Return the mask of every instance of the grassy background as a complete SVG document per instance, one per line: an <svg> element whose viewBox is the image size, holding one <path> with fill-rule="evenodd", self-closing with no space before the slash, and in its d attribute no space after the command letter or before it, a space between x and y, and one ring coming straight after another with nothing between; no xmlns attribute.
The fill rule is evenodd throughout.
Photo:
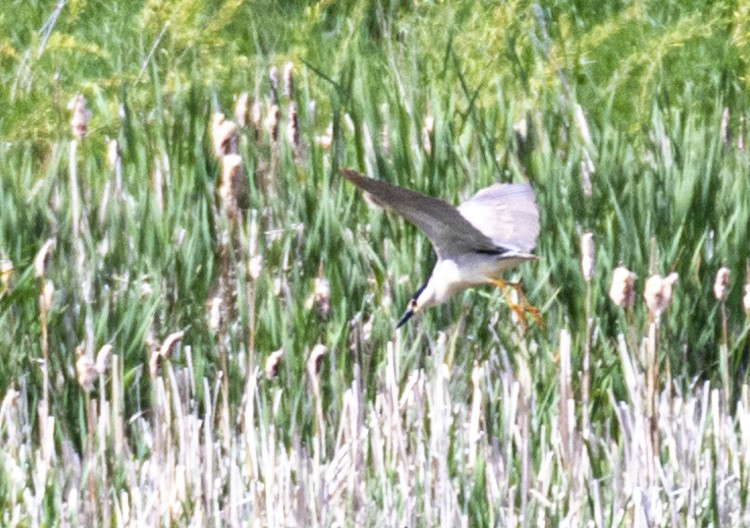
<svg viewBox="0 0 750 528"><path fill-rule="evenodd" d="M613 2L595 8L578 2L381 2L100 2L73 0L66 2L10 2L0 20L0 258L12 264L11 283L0 290L0 394L6 395L0 415L2 524L26 526L89 523L110 525L299 524L432 525L631 524L645 519L658 525L747 521L749 434L746 428L747 317L742 307L750 200L745 122L750 38L750 8L735 2ZM521 332L496 290L474 289L394 330L394 322L434 264L428 241L400 218L370 208L337 173L344 166L457 203L493 181L530 181L537 191L542 223L537 262L517 269L530 300L542 308L546 325ZM240 92L260 103L264 120L276 101L281 117L279 140L242 128L238 148L248 176L250 208L234 231L217 195L221 170L211 145L210 118L217 110L229 115ZM658 325L656 361L648 362L649 317L641 296L647 276L679 272L673 303ZM74 160L82 209L80 234L74 230L68 101L78 92L85 95L92 117ZM76 347L90 356L109 342L114 361L89 394L76 381ZM612 271L620 262L637 273L635 306L625 314L606 297ZM48 238L56 239L46 276L56 289L46 322L41 313L34 257ZM589 286L580 272L579 237L594 232L597 273ZM149 375L149 354L176 331L185 331L181 343L155 376ZM715 273L724 264L732 271L725 318L712 292ZM295 87L291 98L271 85L268 69L292 63ZM117 192L106 154L107 140L119 141L123 188ZM209 304L223 285L236 295L222 299L223 324L209 325ZM300 154L285 133L292 103L299 115ZM326 347L319 374L307 369L308 356L317 343ZM284 351L276 378L265 377L265 361L276 350ZM582 396L584 350L590 350L590 399ZM331 296L310 300L316 276L326 278ZM259 276L251 279L247 263L254 254L263 258ZM48 350L49 397L45 400L44 342ZM725 376L719 367L722 346L729 365Z"/></svg>

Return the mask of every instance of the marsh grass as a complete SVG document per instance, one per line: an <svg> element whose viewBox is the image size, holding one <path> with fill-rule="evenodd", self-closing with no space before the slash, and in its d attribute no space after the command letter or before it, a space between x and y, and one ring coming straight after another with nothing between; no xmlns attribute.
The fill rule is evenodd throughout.
<svg viewBox="0 0 750 528"><path fill-rule="evenodd" d="M9 36L0 42L3 80L0 155L0 350L0 444L0 523L5 526L76 525L131 526L309 526L714 525L749 523L747 461L750 457L746 336L740 280L733 280L721 304L711 294L716 271L725 264L734 277L745 277L750 209L740 83L746 66L738 56L749 28L743 10L706 9L707 24L699 24L700 5L562 12L522 3L482 7L355 3L350 6L290 2L286 14L266 2L228 2L215 10L188 0L174 5L65 3L56 19L43 3L26 2L23 31L0 19ZM547 323L523 331L494 289L476 289L424 314L397 333L392 325L435 261L427 240L399 217L370 207L337 173L345 166L458 203L491 182L528 180L535 186L542 215L539 261L514 271ZM241 92L248 92L250 120L238 128L235 148L243 166L224 187L210 132L214 112L230 115ZM672 304L661 316L657 341L642 297L645 279L654 271L679 273ZM621 262L637 274L635 304L623 314L606 296L612 271ZM110 367L100 369L90 393L76 379L76 349L89 355L111 344ZM86 136L71 142L67 100L82 92L92 113ZM579 262L579 239L587 231L597 240L593 277L585 281ZM43 275L56 288L48 300L33 261L46 239L57 240ZM618 66L608 59L621 38L631 54ZM231 197L239 173L248 185L243 207ZM112 138L121 152L114 165L106 160ZM645 64L645 45L655 46L656 67ZM293 89L286 87L284 64L292 61ZM724 31L731 31L730 49L717 47ZM268 68L276 66L280 84L272 86ZM718 82L717 58L729 83ZM264 25L252 9L269 10ZM487 52L490 67L475 56Z"/></svg>

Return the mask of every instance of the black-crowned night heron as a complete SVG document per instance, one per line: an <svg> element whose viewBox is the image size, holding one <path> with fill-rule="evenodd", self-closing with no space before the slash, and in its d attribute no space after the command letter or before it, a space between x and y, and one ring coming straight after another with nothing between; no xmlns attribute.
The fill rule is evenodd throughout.
<svg viewBox="0 0 750 528"><path fill-rule="evenodd" d="M528 184L496 184L481 190L469 200L455 208L442 200L367 177L348 169L342 169L343 176L363 191L369 194L377 204L394 210L416 226L429 238L437 255L437 262L429 279L411 298L406 311L397 324L398 329L416 313L427 307L444 303L458 292L477 285L493 284L505 291L506 285L515 288L519 295L519 304L514 303L506 296L510 308L521 317L526 310L541 324L538 310L527 302L518 284L504 282L501 277L505 271L523 262L538 258L530 253L535 247L539 231L539 215L533 191Z"/></svg>

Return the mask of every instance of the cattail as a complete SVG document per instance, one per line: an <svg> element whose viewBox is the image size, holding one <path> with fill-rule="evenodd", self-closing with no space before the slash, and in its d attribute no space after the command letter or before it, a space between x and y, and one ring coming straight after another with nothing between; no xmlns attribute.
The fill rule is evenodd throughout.
<svg viewBox="0 0 750 528"><path fill-rule="evenodd" d="M55 239L48 239L43 245L37 253L34 260L34 268L37 277L45 277L46 275L51 257L51 253L56 244Z"/></svg>
<svg viewBox="0 0 750 528"><path fill-rule="evenodd" d="M274 100L276 99L276 94L278 93L279 81L279 74L277 66L272 66L269 70L269 79L271 86L273 94Z"/></svg>
<svg viewBox="0 0 750 528"><path fill-rule="evenodd" d="M264 123L266 129L271 138L275 142L278 138L278 125L280 113L279 107L274 104L270 108L267 116Z"/></svg>
<svg viewBox="0 0 750 528"><path fill-rule="evenodd" d="M308 372L313 373L319 373L322 360L326 353L327 349L325 345L319 343L314 346L309 355L307 363Z"/></svg>
<svg viewBox="0 0 750 528"><path fill-rule="evenodd" d="M164 340L159 350L159 355L164 358L169 358L174 352L184 336L184 331L179 331L171 334Z"/></svg>
<svg viewBox="0 0 750 528"><path fill-rule="evenodd" d="M609 296L613 303L622 308L629 308L633 303L635 295L634 286L636 275L622 265L616 268L613 272L612 280L609 292Z"/></svg>
<svg viewBox="0 0 750 528"><path fill-rule="evenodd" d="M150 353L149 364L149 372L154 379L158 374L161 361L170 357L174 352L184 336L184 331L179 331L171 334L164 340L160 347L156 344L151 336L147 336L146 343Z"/></svg>
<svg viewBox="0 0 750 528"><path fill-rule="evenodd" d="M69 106L72 112L71 125L72 134L79 139L83 139L86 135L88 130L88 125L90 118L90 112L87 108L85 99L80 93L74 97Z"/></svg>
<svg viewBox="0 0 750 528"><path fill-rule="evenodd" d="M96 370L100 375L104 374L109 367L109 363L113 347L112 345L108 343L102 346L98 352L96 358Z"/></svg>
<svg viewBox="0 0 750 528"><path fill-rule="evenodd" d="M590 283L594 275L595 253L593 234L594 233L589 232L582 234L581 241L581 261L583 277L586 283Z"/></svg>
<svg viewBox="0 0 750 528"><path fill-rule="evenodd" d="M308 310L315 307L319 318L324 319L330 314L330 285L328 280L321 275L314 279L313 291L311 295L306 301L305 306Z"/></svg>
<svg viewBox="0 0 750 528"><path fill-rule="evenodd" d="M644 298L649 310L654 317L658 318L671 302L672 297L673 287L678 278L678 274L674 272L665 277L658 275L654 275L648 278L645 285L644 292Z"/></svg>
<svg viewBox="0 0 750 528"><path fill-rule="evenodd" d="M86 392L90 392L93 388L93 384L99 375L94 361L85 354L83 346L79 346L76 351L77 358L76 363L76 378L79 384Z"/></svg>
<svg viewBox="0 0 750 528"><path fill-rule="evenodd" d="M214 151L217 158L220 158L226 154L237 154L237 126L232 120L226 120L223 114L218 112L213 114L211 128Z"/></svg>
<svg viewBox="0 0 750 528"><path fill-rule="evenodd" d="M252 105L250 113L250 117L253 128L255 141L259 141L262 125L262 107L260 102L256 101Z"/></svg>
<svg viewBox="0 0 750 528"><path fill-rule="evenodd" d="M219 191L225 211L230 215L234 215L237 209L246 210L249 206L249 193L248 184L243 167L242 158L237 154L227 154L222 157L222 177Z"/></svg>
<svg viewBox="0 0 750 528"><path fill-rule="evenodd" d="M726 267L721 267L718 271L716 276L715 281L713 288L714 294L718 301L725 301L728 290L730 275L730 270Z"/></svg>
<svg viewBox="0 0 750 528"><path fill-rule="evenodd" d="M274 378L278 375L278 371L282 357L284 353L283 348L271 353L266 360L264 368L265 373L267 378L270 379Z"/></svg>
<svg viewBox="0 0 750 528"><path fill-rule="evenodd" d="M292 99L293 97L294 87L293 70L293 66L291 62L284 64L283 73L284 94L287 98Z"/></svg>
<svg viewBox="0 0 750 528"><path fill-rule="evenodd" d="M248 125L250 109L249 96L248 92L242 92L237 98L235 105L234 112L235 120L239 127L244 128Z"/></svg>
<svg viewBox="0 0 750 528"><path fill-rule="evenodd" d="M296 104L290 103L288 108L287 127L287 141L291 146L296 156L298 154L300 138L299 133L298 117Z"/></svg>

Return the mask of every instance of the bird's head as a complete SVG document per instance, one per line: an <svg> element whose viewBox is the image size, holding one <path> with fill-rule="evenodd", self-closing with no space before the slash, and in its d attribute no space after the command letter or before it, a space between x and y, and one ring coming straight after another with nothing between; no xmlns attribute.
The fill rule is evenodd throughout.
<svg viewBox="0 0 750 528"><path fill-rule="evenodd" d="M413 315L419 312L423 309L435 303L434 300L434 290L431 285L431 281L428 281L416 291L407 304L407 309L398 322L396 327L397 329L404 325Z"/></svg>

